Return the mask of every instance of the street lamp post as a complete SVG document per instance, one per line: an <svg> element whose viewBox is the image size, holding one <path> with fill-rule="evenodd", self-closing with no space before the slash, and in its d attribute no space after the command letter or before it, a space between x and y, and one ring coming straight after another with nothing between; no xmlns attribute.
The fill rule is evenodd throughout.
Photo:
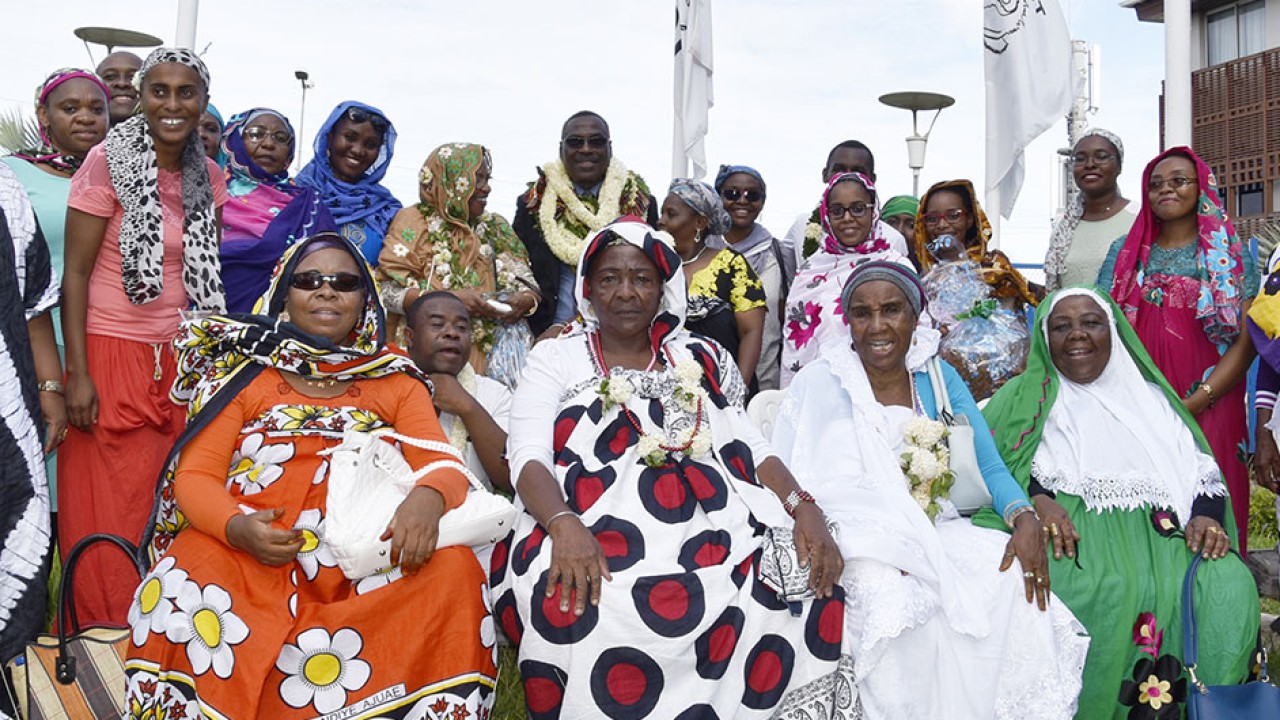
<svg viewBox="0 0 1280 720"><path fill-rule="evenodd" d="M295 148L295 173L301 169L303 150L297 146L301 139L305 137L304 131L305 127L305 103L307 90L314 87L314 82L309 81L309 75L307 71L298 69L295 73L295 78L301 83L301 103L298 128L298 135L294 138Z"/></svg>
<svg viewBox="0 0 1280 720"><path fill-rule="evenodd" d="M891 107L910 110L912 114L912 134L906 138L909 164L913 174L913 196L919 197L919 176L924 165L928 138L942 109L949 107L955 103L954 98L943 94L929 92L909 91L885 94L878 99L881 103ZM926 111L933 110L935 113L925 133L921 135L918 129L918 111Z"/></svg>

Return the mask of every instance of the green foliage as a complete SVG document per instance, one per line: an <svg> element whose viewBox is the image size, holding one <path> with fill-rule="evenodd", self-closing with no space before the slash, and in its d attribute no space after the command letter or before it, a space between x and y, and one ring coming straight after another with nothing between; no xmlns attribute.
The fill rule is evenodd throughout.
<svg viewBox="0 0 1280 720"><path fill-rule="evenodd" d="M523 687L518 667L518 649L502 645L499 649L497 666L498 672L495 703L492 714L492 720L525 720L527 716Z"/></svg>
<svg viewBox="0 0 1280 720"><path fill-rule="evenodd" d="M1250 548L1275 548L1280 540L1280 527L1278 527L1276 507L1276 496L1270 491L1252 483L1249 506L1249 515L1248 540Z"/></svg>
<svg viewBox="0 0 1280 720"><path fill-rule="evenodd" d="M7 153L13 153L25 148L38 147L41 143L38 126L34 118L28 117L16 106L12 106L0 112L0 148Z"/></svg>

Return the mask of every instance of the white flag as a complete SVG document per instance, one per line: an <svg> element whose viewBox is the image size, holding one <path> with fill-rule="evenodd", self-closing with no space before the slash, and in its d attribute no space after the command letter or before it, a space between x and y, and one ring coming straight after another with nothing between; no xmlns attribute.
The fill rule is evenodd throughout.
<svg viewBox="0 0 1280 720"><path fill-rule="evenodd" d="M674 94L673 178L689 177L700 179L706 175L706 158L704 140L709 128L708 113L713 104L712 89L712 37L711 0L676 0ZM689 172L690 161L694 171Z"/></svg>
<svg viewBox="0 0 1280 720"><path fill-rule="evenodd" d="M985 79L986 101L986 192L999 191L1000 208L990 208L1006 218L1010 217L1024 178L1023 151L1028 144L1068 113L1075 94L1071 39L1058 0L984 0Z"/></svg>

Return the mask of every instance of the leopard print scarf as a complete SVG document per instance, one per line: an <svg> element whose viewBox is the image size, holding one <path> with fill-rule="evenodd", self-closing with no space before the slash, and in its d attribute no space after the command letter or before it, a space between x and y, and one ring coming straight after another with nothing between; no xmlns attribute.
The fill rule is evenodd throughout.
<svg viewBox="0 0 1280 720"><path fill-rule="evenodd" d="M119 239L123 287L132 304L141 305L161 297L163 288L163 225L158 179L159 166L145 115L138 115L113 127L103 143L112 184L123 210ZM182 156L183 248L183 283L189 299L197 309L225 312L225 295L221 279L216 219L211 182L203 145L194 131ZM188 51L159 48L147 58L136 77L143 78L149 69L164 62L178 62L194 68L208 87L208 72L198 57Z"/></svg>

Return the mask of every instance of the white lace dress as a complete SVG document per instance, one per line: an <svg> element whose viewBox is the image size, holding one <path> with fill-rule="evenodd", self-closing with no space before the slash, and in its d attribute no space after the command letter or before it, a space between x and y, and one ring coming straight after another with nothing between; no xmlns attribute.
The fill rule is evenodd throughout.
<svg viewBox="0 0 1280 720"><path fill-rule="evenodd" d="M935 720L1070 718L1074 715L1088 642L1082 627L1065 605L1053 599L1047 613L1025 601L1023 571L1017 562L1004 574L997 570L1010 535L977 527L958 515L948 502L934 525L911 498L895 459L903 451L902 428L913 415L911 408L856 404L850 397L869 389L856 357L845 349L846 358L833 350L798 374L784 402L774 440L775 450L837 525L846 563L842 581L846 591L845 643L852 656L860 702L868 719L928 718ZM932 398L926 375L917 374L921 396Z"/></svg>

